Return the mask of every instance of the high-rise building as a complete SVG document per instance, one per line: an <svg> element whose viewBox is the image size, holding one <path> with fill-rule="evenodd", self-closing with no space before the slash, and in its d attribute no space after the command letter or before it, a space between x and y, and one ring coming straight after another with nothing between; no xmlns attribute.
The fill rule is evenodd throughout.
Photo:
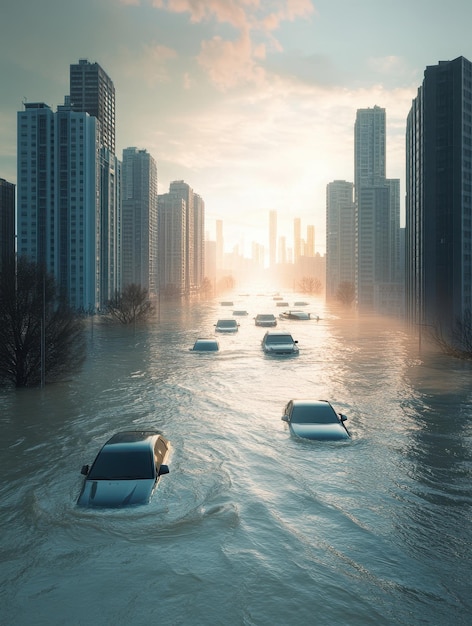
<svg viewBox="0 0 472 626"><path fill-rule="evenodd" d="M307 238L304 253L305 256L310 257L315 257L315 225L307 225Z"/></svg>
<svg viewBox="0 0 472 626"><path fill-rule="evenodd" d="M224 248L223 225L223 220L216 220L216 269L218 273L224 269Z"/></svg>
<svg viewBox="0 0 472 626"><path fill-rule="evenodd" d="M9 182L4 179L0 178L0 272L6 264L14 262L15 256L15 184Z"/></svg>
<svg viewBox="0 0 472 626"><path fill-rule="evenodd" d="M18 112L18 148L17 152L18 192L17 224L18 242L18 256L25 256L37 263L44 264L46 269L55 276L58 286L67 296L71 305L76 308L95 309L100 303L100 214L97 196L98 138L95 119L84 113L71 112L67 102L55 113L45 103L26 103L24 111Z"/></svg>
<svg viewBox="0 0 472 626"><path fill-rule="evenodd" d="M400 216L399 179L388 180L385 176L386 150L386 122L385 109L376 106L371 109L358 109L355 125L355 142L354 185L356 209L356 290L357 306L361 312L371 312L402 315L402 285L399 275L399 248Z"/></svg>
<svg viewBox="0 0 472 626"><path fill-rule="evenodd" d="M122 179L121 242L122 264L122 281L123 287L130 284L136 284L148 290L150 297L158 295L157 258L158 218L157 197L158 182L157 177L157 167L154 158L145 150L139 150L133 146L123 150L122 167Z"/></svg>
<svg viewBox="0 0 472 626"><path fill-rule="evenodd" d="M185 270L186 290L186 294L189 295L195 287L195 228L194 224L195 218L194 191L189 185L182 180L170 182L169 193L179 197L185 201L186 209L185 213L186 217L186 226L185 230L186 242L186 266Z"/></svg>
<svg viewBox="0 0 472 626"><path fill-rule="evenodd" d="M58 106L56 114L44 103L26 103L23 111L18 113L17 159L18 183L17 221L18 241L18 253L45 265L46 270L53 273L62 292L68 296L71 306L88 310L100 309L121 287L121 197L121 165L114 153L115 129L115 97L113 84L98 64L81 61L71 68L71 96L65 96L64 105Z"/></svg>
<svg viewBox="0 0 472 626"><path fill-rule="evenodd" d="M301 222L300 218L294 218L294 233L293 238L294 262L297 263L302 255L302 249L301 226Z"/></svg>
<svg viewBox="0 0 472 626"><path fill-rule="evenodd" d="M188 267L186 237L187 217L186 213L187 209L185 200L177 193L169 193L158 195L158 275L159 279L158 291L165 296L173 296L180 297L187 294L187 280L186 276Z"/></svg>
<svg viewBox="0 0 472 626"><path fill-rule="evenodd" d="M277 255L276 257L277 249L277 213L274 209L269 212L269 265L270 269L274 269L277 261Z"/></svg>
<svg viewBox="0 0 472 626"><path fill-rule="evenodd" d="M115 88L111 79L98 63L91 63L84 59L80 59L78 63L70 65L70 101L72 110L76 112L87 112L98 120L101 145L115 155Z"/></svg>
<svg viewBox="0 0 472 626"><path fill-rule="evenodd" d="M205 228L205 205L204 201L200 195L194 192L194 278L196 288L198 289L202 286L205 276L205 238L204 234Z"/></svg>
<svg viewBox="0 0 472 626"><path fill-rule="evenodd" d="M348 283L354 288L356 280L356 206L354 200L354 183L341 180L337 180L327 184L326 208L326 300L335 300L340 283Z"/></svg>
<svg viewBox="0 0 472 626"><path fill-rule="evenodd" d="M423 81L412 104L407 120L406 147L407 166L406 173L406 305L407 319L413 324L439 326L444 333L449 333L458 320L462 322L472 309L472 63L462 56L450 61L441 61L438 65L426 67Z"/></svg>

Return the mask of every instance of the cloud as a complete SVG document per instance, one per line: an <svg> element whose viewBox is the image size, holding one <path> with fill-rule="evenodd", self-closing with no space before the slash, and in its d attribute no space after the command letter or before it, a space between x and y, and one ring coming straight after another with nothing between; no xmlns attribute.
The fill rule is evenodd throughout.
<svg viewBox="0 0 472 626"><path fill-rule="evenodd" d="M153 0L153 6L175 13L189 14L192 22L214 21L218 24L228 24L236 29L238 35L230 40L219 33L212 38L201 41L201 48L197 61L207 74L211 82L218 88L224 90L243 84L253 83L262 84L266 79L266 73L263 67L269 49L281 53L282 47L274 34L284 22L308 17L315 12L311 0L282 0L270 3L270 8L261 0Z"/></svg>

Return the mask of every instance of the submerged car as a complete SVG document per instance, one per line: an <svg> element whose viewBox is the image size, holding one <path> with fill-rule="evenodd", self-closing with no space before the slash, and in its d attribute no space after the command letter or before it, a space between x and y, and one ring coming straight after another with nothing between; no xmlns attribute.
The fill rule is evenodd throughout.
<svg viewBox="0 0 472 626"><path fill-rule="evenodd" d="M239 324L233 319L219 319L215 325L215 331L217 332L230 333L238 331Z"/></svg>
<svg viewBox="0 0 472 626"><path fill-rule="evenodd" d="M273 327L277 326L277 321L276 317L272 314L259 314L254 318L255 320L255 324L256 326L265 327Z"/></svg>
<svg viewBox="0 0 472 626"><path fill-rule="evenodd" d="M234 316L247 316L248 314L249 313L245 310L234 310L233 313Z"/></svg>
<svg viewBox="0 0 472 626"><path fill-rule="evenodd" d="M277 355L298 354L299 350L298 345L298 341L294 340L290 333L283 332L267 331L262 340L262 348L266 354Z"/></svg>
<svg viewBox="0 0 472 626"><path fill-rule="evenodd" d="M103 445L91 467L85 464L80 472L86 477L76 504L83 506L108 507L118 507L132 505L148 504L161 476L170 472L165 462L169 454L170 444L159 432L144 430L142 431L127 431L116 433Z"/></svg>
<svg viewBox="0 0 472 626"><path fill-rule="evenodd" d="M317 440L338 440L349 439L350 435L344 423L347 419L346 416L336 412L330 403L325 400L290 400L287 404L285 408L282 420L288 423L291 432L300 437Z"/></svg>
<svg viewBox="0 0 472 626"><path fill-rule="evenodd" d="M209 338L208 339L204 338L198 338L195 342L193 346L194 347L189 350L199 352L214 352L219 350L219 343L215 339Z"/></svg>
<svg viewBox="0 0 472 626"><path fill-rule="evenodd" d="M311 317L310 313L307 313L303 311L294 310L290 310L279 314L279 318L283 320L309 320L312 318Z"/></svg>

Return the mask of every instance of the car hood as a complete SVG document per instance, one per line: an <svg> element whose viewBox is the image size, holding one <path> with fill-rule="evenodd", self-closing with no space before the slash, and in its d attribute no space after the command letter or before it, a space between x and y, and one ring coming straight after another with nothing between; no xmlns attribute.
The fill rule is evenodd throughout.
<svg viewBox="0 0 472 626"><path fill-rule="evenodd" d="M125 480L89 480L85 479L84 483L80 494L77 503L83 506L112 507L117 507L142 504L146 504L150 499L157 482L153 479Z"/></svg>
<svg viewBox="0 0 472 626"><path fill-rule="evenodd" d="M293 433L300 437L319 440L336 440L349 439L349 435L345 428L340 424L296 424L290 423L290 427Z"/></svg>

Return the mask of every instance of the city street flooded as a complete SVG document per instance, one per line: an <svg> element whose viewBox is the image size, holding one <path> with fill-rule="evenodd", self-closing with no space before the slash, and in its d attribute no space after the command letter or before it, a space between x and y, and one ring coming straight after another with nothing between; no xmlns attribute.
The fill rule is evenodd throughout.
<svg viewBox="0 0 472 626"><path fill-rule="evenodd" d="M393 321L344 316L329 310L321 299L283 292L291 308L296 300L306 299L310 320L279 320L278 329L292 333L300 348L297 356L272 357L264 354L260 343L266 329L255 326L253 317L260 313L280 314L271 292L224 295L234 306L222 306L219 300L187 304L161 303L158 320L145 327L104 326L96 322L88 326L89 355L82 371L66 381L39 389L0 391L2 453L0 458L1 582L0 624L26 625L147 624L165 625L318 625L469 624L472 618L470 589L472 474L472 364L442 355ZM101 446L117 430L157 428L171 442L170 473L161 479L149 505L109 510L78 507L82 464L91 463ZM346 417L351 439L344 442L316 442L293 437L281 417L285 404L292 398L328 399ZM232 318L235 310L247 310L248 316L238 316L238 333L218 334L219 352L198 354L189 350L197 337L214 337L217 319Z"/></svg>

